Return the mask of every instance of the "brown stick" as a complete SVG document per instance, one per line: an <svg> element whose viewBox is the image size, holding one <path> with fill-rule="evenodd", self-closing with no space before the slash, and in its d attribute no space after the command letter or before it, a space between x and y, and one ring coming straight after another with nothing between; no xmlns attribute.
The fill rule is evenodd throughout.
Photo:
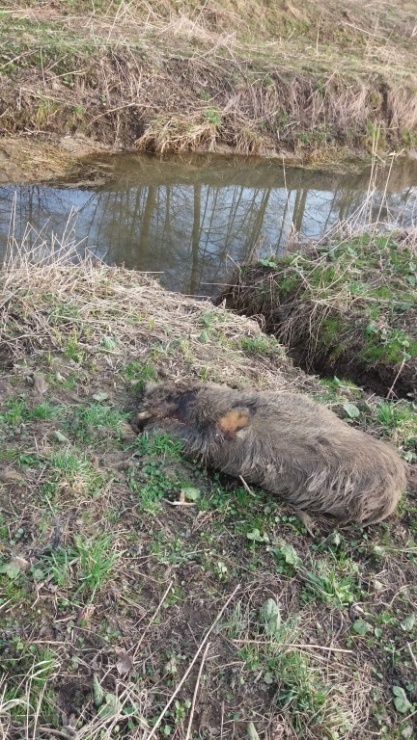
<svg viewBox="0 0 417 740"><path fill-rule="evenodd" d="M255 497L255 495L245 480L241 475L239 475L239 479L240 479L246 491L253 497Z"/></svg>
<svg viewBox="0 0 417 740"><path fill-rule="evenodd" d="M163 595L151 619L148 623L136 646L133 656L133 660L135 660L139 649L142 643L144 638L159 612L160 608L161 608L164 601L172 587L173 583L172 580L168 586Z"/></svg>
<svg viewBox="0 0 417 740"><path fill-rule="evenodd" d="M389 400L390 396L393 395L393 390L398 379L401 373L405 363L405 358L404 358L401 363L400 367L388 392L385 399Z"/></svg>
<svg viewBox="0 0 417 740"><path fill-rule="evenodd" d="M410 643L407 642L407 647L411 657L415 669L417 669L417 661L411 646Z"/></svg>
<svg viewBox="0 0 417 740"><path fill-rule="evenodd" d="M192 661L181 680L174 691L158 718L149 735L147 735L146 740L151 740L155 735L156 731L169 708L185 682L189 675L199 655L207 642L210 635L221 618L226 609L235 596L240 587L240 584L238 584L218 614L206 633L196 652Z"/></svg>
<svg viewBox="0 0 417 740"><path fill-rule="evenodd" d="M192 725L194 715L197 696L203 668L210 646L210 642L207 642L206 646L201 662L198 674L194 692L190 714L187 730L186 736L185 740L187 740L191 737Z"/></svg>
<svg viewBox="0 0 417 740"><path fill-rule="evenodd" d="M195 502L177 501L171 501L167 499L164 498L163 501L168 504L172 506L176 506L191 507L195 506Z"/></svg>

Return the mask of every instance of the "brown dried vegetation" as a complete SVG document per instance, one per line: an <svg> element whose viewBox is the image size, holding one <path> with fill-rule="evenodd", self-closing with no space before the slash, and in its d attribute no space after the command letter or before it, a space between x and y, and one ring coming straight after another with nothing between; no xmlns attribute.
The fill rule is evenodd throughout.
<svg viewBox="0 0 417 740"><path fill-rule="evenodd" d="M304 158L323 159L354 150L365 152L415 148L417 121L415 86L416 57L414 53L415 19L412 2L398 4L393 13L382 1L368 5L337 3L330 4L244 3L227 0L196 7L192 2L175 3L165 0L157 4L137 2L79 3L3 3L2 24L0 131L4 134L24 132L70 134L81 133L116 147L137 147L157 151L234 151L245 154L279 153Z"/></svg>

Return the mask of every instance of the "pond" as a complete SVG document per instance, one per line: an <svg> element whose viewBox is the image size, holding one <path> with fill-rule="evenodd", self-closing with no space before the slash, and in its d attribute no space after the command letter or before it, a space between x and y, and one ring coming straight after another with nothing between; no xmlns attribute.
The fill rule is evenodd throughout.
<svg viewBox="0 0 417 740"><path fill-rule="evenodd" d="M94 172L93 184L69 182L44 185L0 186L0 257L10 242L20 243L23 239L28 247L43 240L51 244L51 234L75 240L80 251L88 249L104 261L144 271L159 273L158 277L167 288L193 295L214 295L235 263L239 263L255 250L257 254L283 253L293 247L296 233L304 241L316 239L334 223L354 216L359 220L391 220L408 227L417 221L417 162L410 161L349 172L284 167L281 161L202 156L160 158L150 155L129 154L103 157L90 162L89 170Z"/></svg>

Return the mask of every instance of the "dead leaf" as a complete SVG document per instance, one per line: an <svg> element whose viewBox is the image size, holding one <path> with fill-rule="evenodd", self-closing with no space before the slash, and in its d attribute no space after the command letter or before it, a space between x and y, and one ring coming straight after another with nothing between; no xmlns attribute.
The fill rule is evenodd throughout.
<svg viewBox="0 0 417 740"><path fill-rule="evenodd" d="M249 722L248 726L247 727L247 736L248 740L260 740L260 737L253 722Z"/></svg>
<svg viewBox="0 0 417 740"><path fill-rule="evenodd" d="M92 397L93 399L98 402L101 402L108 399L109 397L108 393L100 391L99 391L92 395Z"/></svg>
<svg viewBox="0 0 417 740"><path fill-rule="evenodd" d="M2 472L1 477L1 479L6 482L21 482L23 481L23 477L21 476L19 472L12 468L7 468Z"/></svg>
<svg viewBox="0 0 417 740"><path fill-rule="evenodd" d="M119 432L122 440L125 441L133 440L137 436L129 423L122 423L119 428Z"/></svg>
<svg viewBox="0 0 417 740"><path fill-rule="evenodd" d="M19 567L20 571L26 571L30 566L30 565L29 561L22 557L17 555L11 557L11 562L15 563Z"/></svg>
<svg viewBox="0 0 417 740"><path fill-rule="evenodd" d="M130 673L133 667L133 660L130 654L126 650L122 648L117 648L116 652L119 658L119 659L116 665L117 670L120 676L124 676Z"/></svg>
<svg viewBox="0 0 417 740"><path fill-rule="evenodd" d="M45 376L41 373L33 373L33 387L35 392L39 394L45 394L48 389L48 385L46 381Z"/></svg>
<svg viewBox="0 0 417 740"><path fill-rule="evenodd" d="M79 623L81 622L88 623L93 615L95 611L95 606L94 606L90 604L79 611L76 621Z"/></svg>
<svg viewBox="0 0 417 740"><path fill-rule="evenodd" d="M55 430L54 433L54 437L58 442L63 443L68 443L69 441L68 437L67 437L58 430Z"/></svg>

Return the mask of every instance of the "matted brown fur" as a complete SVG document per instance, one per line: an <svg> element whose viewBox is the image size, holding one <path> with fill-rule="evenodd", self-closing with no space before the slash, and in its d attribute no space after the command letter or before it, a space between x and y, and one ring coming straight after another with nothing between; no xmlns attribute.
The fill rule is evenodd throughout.
<svg viewBox="0 0 417 740"><path fill-rule="evenodd" d="M377 523L393 513L406 486L405 466L394 448L348 425L329 410L304 396L285 392L247 392L207 383L184 382L180 384L147 384L138 420L146 424L151 423L170 432L173 436L182 440L186 453L198 457L205 463L233 476L242 476L247 482L256 484L280 496L298 509L320 514L329 514L343 522L354 521L364 525Z"/></svg>

